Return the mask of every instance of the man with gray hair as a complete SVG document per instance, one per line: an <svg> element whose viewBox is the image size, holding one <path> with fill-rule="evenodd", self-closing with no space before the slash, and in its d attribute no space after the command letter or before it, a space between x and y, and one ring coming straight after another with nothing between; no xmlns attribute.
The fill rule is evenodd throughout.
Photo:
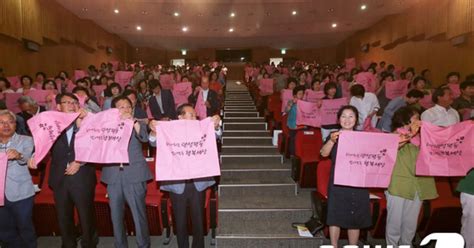
<svg viewBox="0 0 474 248"><path fill-rule="evenodd" d="M26 123L29 119L38 114L41 112L47 111L45 110L47 109L43 106L38 105L38 104L34 99L29 96L23 96L18 99L18 101L19 107L21 111L21 112L17 114L19 116L23 118L25 122ZM26 135L32 136L30 130L28 126L26 126Z"/></svg>
<svg viewBox="0 0 474 248"><path fill-rule="evenodd" d="M8 160L5 184L4 205L0 207L0 247L2 242L8 247L37 247L36 235L32 219L35 191L27 165L27 161L31 157L34 145L32 137L16 134L16 115L8 110L0 110L0 152L5 153Z"/></svg>

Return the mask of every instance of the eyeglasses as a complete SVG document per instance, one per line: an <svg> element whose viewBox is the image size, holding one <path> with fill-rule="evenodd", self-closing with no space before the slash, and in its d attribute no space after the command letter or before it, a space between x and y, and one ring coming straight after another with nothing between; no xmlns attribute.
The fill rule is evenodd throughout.
<svg viewBox="0 0 474 248"><path fill-rule="evenodd" d="M62 102L60 103L62 104L73 105L77 105L80 104L76 101L64 101Z"/></svg>
<svg viewBox="0 0 474 248"><path fill-rule="evenodd" d="M0 121L0 126L2 126L6 124L8 125L12 125L16 123L16 122L12 120L13 121Z"/></svg>

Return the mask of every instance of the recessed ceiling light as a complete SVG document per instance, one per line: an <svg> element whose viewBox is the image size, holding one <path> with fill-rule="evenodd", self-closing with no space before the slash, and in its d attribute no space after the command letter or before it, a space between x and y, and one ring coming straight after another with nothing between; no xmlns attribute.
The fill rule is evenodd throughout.
<svg viewBox="0 0 474 248"><path fill-rule="evenodd" d="M328 12L334 12L334 8L330 8L329 10L328 8Z"/></svg>
<svg viewBox="0 0 474 248"><path fill-rule="evenodd" d="M174 12L173 16L174 15L176 17L178 17L180 14L178 12Z"/></svg>
<svg viewBox="0 0 474 248"><path fill-rule="evenodd" d="M284 48L282 49L281 50L281 54L286 54L286 49Z"/></svg>
<svg viewBox="0 0 474 248"><path fill-rule="evenodd" d="M292 15L296 15L297 13L296 9L295 11L294 9L292 12Z"/></svg>
<svg viewBox="0 0 474 248"><path fill-rule="evenodd" d="M230 17L235 17L235 13L233 12L231 12L230 15Z"/></svg>
<svg viewBox="0 0 474 248"><path fill-rule="evenodd" d="M81 9L83 10L81 11L87 12L89 10L85 7Z"/></svg>
<svg viewBox="0 0 474 248"><path fill-rule="evenodd" d="M240 59L241 61L245 60L245 57L241 57Z"/></svg>
<svg viewBox="0 0 474 248"><path fill-rule="evenodd" d="M119 9L114 9L114 13L117 14L119 13Z"/></svg>
<svg viewBox="0 0 474 248"><path fill-rule="evenodd" d="M186 26L182 27L182 31L185 32L189 31L188 30L188 28L189 27Z"/></svg>
<svg viewBox="0 0 474 248"><path fill-rule="evenodd" d="M361 11L362 10L364 10L368 7L364 4L360 6Z"/></svg>
<svg viewBox="0 0 474 248"><path fill-rule="evenodd" d="M187 53L188 52L184 49L182 49L181 52L182 55L186 55Z"/></svg>
<svg viewBox="0 0 474 248"><path fill-rule="evenodd" d="M143 15L147 15L148 13L148 12L144 10L140 13Z"/></svg>
<svg viewBox="0 0 474 248"><path fill-rule="evenodd" d="M331 28L336 28L337 27L337 23L333 23L331 26L333 27Z"/></svg>
<svg viewBox="0 0 474 248"><path fill-rule="evenodd" d="M141 31L142 29L142 27L138 25L137 27L136 25L136 30Z"/></svg>
<svg viewBox="0 0 474 248"><path fill-rule="evenodd" d="M232 32L235 30L232 28L231 28L227 31Z"/></svg>

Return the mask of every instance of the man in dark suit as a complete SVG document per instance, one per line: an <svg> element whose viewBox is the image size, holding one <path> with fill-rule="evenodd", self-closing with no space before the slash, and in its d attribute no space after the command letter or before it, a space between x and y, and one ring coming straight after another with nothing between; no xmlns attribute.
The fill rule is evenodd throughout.
<svg viewBox="0 0 474 248"><path fill-rule="evenodd" d="M79 103L78 99L75 95L68 93L60 94L56 97L57 109L62 112L69 113L80 112L79 118L58 137L51 150L52 160L50 170L49 185L54 192L54 197L59 225L62 238L62 247L73 248L77 247L76 238L76 230L74 220L74 208L76 208L78 213L82 232L81 247L96 247L98 242L93 204L95 191L96 179L95 168L91 165L85 164L75 160L74 143L75 136L81 121L88 114L85 110L79 108Z"/></svg>
<svg viewBox="0 0 474 248"><path fill-rule="evenodd" d="M200 86L197 86L192 94L189 96L188 101L190 103L195 107L199 94L199 92L202 92L203 96L202 96L206 106L207 112L207 116L209 117L214 115L219 114L220 106L218 95L215 91L209 89L209 79L206 75L200 79L202 80L201 81Z"/></svg>
<svg viewBox="0 0 474 248"><path fill-rule="evenodd" d="M133 118L140 120L146 120L146 123L148 123L147 114L145 110L143 110L143 109L137 101L138 101L137 92L129 89L130 90L125 90L122 94L122 96L126 97L131 101L132 105L132 112Z"/></svg>
<svg viewBox="0 0 474 248"><path fill-rule="evenodd" d="M170 120L177 119L176 108L174 98L170 90L162 90L161 84L155 79L149 81L149 86L153 94L149 100L149 104L150 110L155 120Z"/></svg>
<svg viewBox="0 0 474 248"><path fill-rule="evenodd" d="M46 107L38 105L36 101L29 96L23 96L18 99L19 109L20 107L21 112L16 115L19 116L23 119L25 123L31 118L36 115L42 112L46 111ZM32 136L29 128L26 124L26 132L24 135Z"/></svg>

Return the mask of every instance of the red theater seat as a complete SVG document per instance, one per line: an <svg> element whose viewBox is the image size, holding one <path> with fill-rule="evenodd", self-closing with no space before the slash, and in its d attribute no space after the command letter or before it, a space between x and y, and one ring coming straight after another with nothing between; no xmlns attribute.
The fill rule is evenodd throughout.
<svg viewBox="0 0 474 248"><path fill-rule="evenodd" d="M316 183L314 179L316 175L316 170L317 164L320 159L320 150L322 146L322 139L321 132L319 128L313 128L308 130L298 130L296 134L295 141L295 156L292 162L292 173L294 180L298 182L301 187L305 188L312 187L312 188L316 187Z"/></svg>
<svg viewBox="0 0 474 248"><path fill-rule="evenodd" d="M97 231L99 236L113 236L113 226L111 216L111 212L109 204L109 201L107 197L107 189L105 184L100 181L101 175L101 169L102 169L101 165L96 166L96 171L97 183L95 188L94 207L96 219Z"/></svg>

